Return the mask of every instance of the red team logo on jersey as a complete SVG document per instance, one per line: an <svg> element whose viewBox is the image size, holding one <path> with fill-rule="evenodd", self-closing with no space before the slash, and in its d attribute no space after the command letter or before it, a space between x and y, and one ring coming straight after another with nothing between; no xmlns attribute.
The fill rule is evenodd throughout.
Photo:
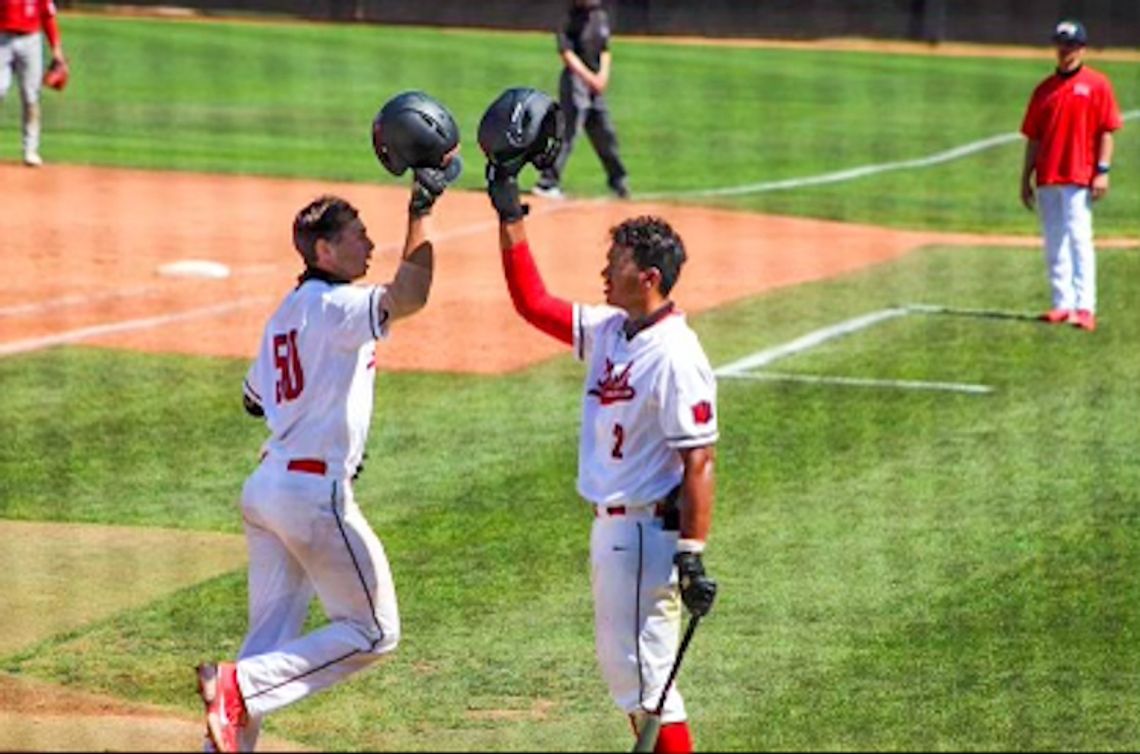
<svg viewBox="0 0 1140 754"><path fill-rule="evenodd" d="M706 424L712 420L713 414L712 404L708 401L700 401L691 407L694 421L698 424Z"/></svg>
<svg viewBox="0 0 1140 754"><path fill-rule="evenodd" d="M615 374L615 365L607 357L604 375L597 382L597 387L589 389L588 394L598 397L601 405L605 406L616 402L632 400L636 393L633 387L629 383L633 363L632 361L623 369Z"/></svg>

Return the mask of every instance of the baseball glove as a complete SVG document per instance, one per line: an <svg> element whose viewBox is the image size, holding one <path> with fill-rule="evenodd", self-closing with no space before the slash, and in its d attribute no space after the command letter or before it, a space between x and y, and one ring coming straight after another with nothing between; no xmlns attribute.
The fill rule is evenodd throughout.
<svg viewBox="0 0 1140 754"><path fill-rule="evenodd" d="M47 70L44 75L43 84L48 87L61 91L65 88L68 83L70 76L69 67L66 61L57 58L52 60Z"/></svg>

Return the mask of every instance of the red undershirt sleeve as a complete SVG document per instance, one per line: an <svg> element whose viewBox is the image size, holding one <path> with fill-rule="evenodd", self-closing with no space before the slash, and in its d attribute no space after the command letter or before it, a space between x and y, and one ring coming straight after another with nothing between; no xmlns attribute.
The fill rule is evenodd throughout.
<svg viewBox="0 0 1140 754"><path fill-rule="evenodd" d="M550 295L547 291L531 254L528 243L524 241L502 251L502 259L505 276L513 304L520 315L528 322L545 333L569 345L573 345L573 306L570 302Z"/></svg>
<svg viewBox="0 0 1140 754"><path fill-rule="evenodd" d="M59 44L60 36L56 14L49 12L45 12L42 17L42 26L46 37L50 47L54 49Z"/></svg>

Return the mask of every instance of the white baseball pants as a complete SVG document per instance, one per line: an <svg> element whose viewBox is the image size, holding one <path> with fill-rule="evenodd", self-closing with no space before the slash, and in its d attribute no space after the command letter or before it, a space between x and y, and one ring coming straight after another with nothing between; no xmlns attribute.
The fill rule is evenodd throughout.
<svg viewBox="0 0 1140 754"><path fill-rule="evenodd" d="M284 463L267 458L245 482L242 495L242 509L249 556L249 630L239 655L238 679L251 720L251 738L256 738L257 718L334 684L396 648L400 628L395 589L384 547L356 505L350 480L286 470ZM312 596L318 597L331 623L302 637L301 632Z"/></svg>
<svg viewBox="0 0 1140 754"><path fill-rule="evenodd" d="M1052 297L1052 308L1059 309L1096 311L1097 298L1096 267L1093 239L1091 193L1087 187L1072 185L1038 187L1037 201L1043 235L1045 260Z"/></svg>
<svg viewBox="0 0 1140 754"><path fill-rule="evenodd" d="M41 133L40 111L38 105L42 86L43 68L42 34L38 32L30 34L16 34L0 32L0 100L4 99L10 89L13 71L20 89L22 106L22 145L25 154L38 152Z"/></svg>
<svg viewBox="0 0 1140 754"><path fill-rule="evenodd" d="M628 714L655 710L678 649L681 630L682 610L676 571L673 562L678 536L677 532L663 530L661 518L654 516L650 509L631 509L624 515L609 515L600 507L591 531L591 579L595 610L595 641L598 660L615 704ZM662 716L663 723L684 721L687 715L675 681L667 697Z"/></svg>

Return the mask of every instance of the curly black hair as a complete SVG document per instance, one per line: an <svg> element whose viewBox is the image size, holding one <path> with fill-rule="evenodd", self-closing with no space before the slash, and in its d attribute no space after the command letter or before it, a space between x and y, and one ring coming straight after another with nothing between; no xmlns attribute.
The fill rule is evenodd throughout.
<svg viewBox="0 0 1140 754"><path fill-rule="evenodd" d="M661 275L660 290L663 295L668 295L678 280L682 266L687 257L683 242L677 233L663 218L646 215L628 219L610 229L611 238L614 244L631 249L634 261L640 269L657 268Z"/></svg>

